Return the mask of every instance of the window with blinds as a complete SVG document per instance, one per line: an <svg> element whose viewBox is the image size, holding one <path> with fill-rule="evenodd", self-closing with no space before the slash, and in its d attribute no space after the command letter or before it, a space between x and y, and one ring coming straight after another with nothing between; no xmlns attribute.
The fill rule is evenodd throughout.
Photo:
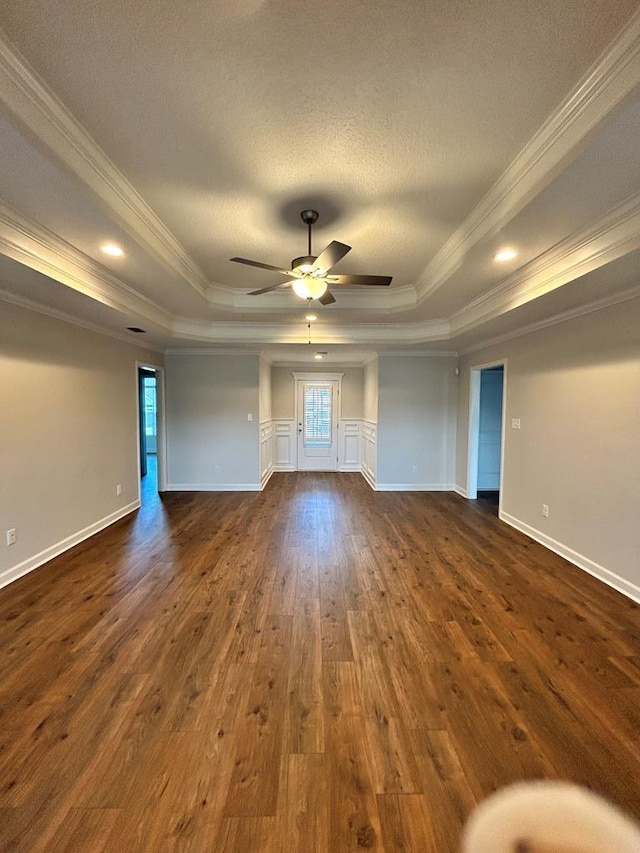
<svg viewBox="0 0 640 853"><path fill-rule="evenodd" d="M319 445L330 446L332 438L331 426L332 414L332 390L330 386L306 385L304 395L304 445Z"/></svg>

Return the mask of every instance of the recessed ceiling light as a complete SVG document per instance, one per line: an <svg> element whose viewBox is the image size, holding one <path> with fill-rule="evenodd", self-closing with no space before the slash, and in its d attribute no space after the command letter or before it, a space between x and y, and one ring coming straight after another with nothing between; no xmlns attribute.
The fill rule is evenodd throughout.
<svg viewBox="0 0 640 853"><path fill-rule="evenodd" d="M317 360L321 360L323 359L323 355L321 353L317 353L314 355L314 359Z"/></svg>
<svg viewBox="0 0 640 853"><path fill-rule="evenodd" d="M515 249L508 247L504 247L497 252L494 256L494 260L501 262L505 262L511 260L517 256L517 252Z"/></svg>
<svg viewBox="0 0 640 853"><path fill-rule="evenodd" d="M317 320L317 316L314 314L307 314L305 317L305 318L308 322L312 322L316 320Z"/></svg>
<svg viewBox="0 0 640 853"><path fill-rule="evenodd" d="M115 257L123 257L124 253L123 249L117 245L112 243L108 243L101 246L101 251L106 254Z"/></svg>

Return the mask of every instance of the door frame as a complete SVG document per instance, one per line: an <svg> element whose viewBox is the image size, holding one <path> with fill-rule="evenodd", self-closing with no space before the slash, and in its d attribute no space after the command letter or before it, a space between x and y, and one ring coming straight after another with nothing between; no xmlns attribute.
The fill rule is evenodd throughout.
<svg viewBox="0 0 640 853"><path fill-rule="evenodd" d="M507 358L470 366L469 409L468 450L467 459L467 499L477 500L477 491L479 444L480 410L481 375L483 370L503 366L503 383L502 406L500 464L500 474L498 516L502 514L504 473L507 399Z"/></svg>
<svg viewBox="0 0 640 853"><path fill-rule="evenodd" d="M296 465L295 470L300 470L299 447L298 432L302 414L299 410L300 389L300 385L306 382L329 382L334 381L338 383L338 399L335 414L336 433L335 437L336 451L336 468L331 470L338 471L340 463L339 456L340 449L339 432L341 417L342 395L342 381L345 373L315 372L293 372L294 382L295 439L296 457Z"/></svg>
<svg viewBox="0 0 640 853"><path fill-rule="evenodd" d="M138 487L138 503L141 503L141 464L140 451L141 447L140 436L141 423L140 412L139 369L154 371L156 376L156 404L157 456L157 484L158 492L163 492L167 490L167 449L166 418L165 369L150 362L135 361L136 416L136 472Z"/></svg>
<svg viewBox="0 0 640 853"><path fill-rule="evenodd" d="M139 428L138 433L140 466L139 471L141 477L146 476L147 472L146 456L147 450L147 440L144 427L145 417L143 398L144 380L145 377L153 377L157 388L157 378L156 371L146 367L138 367L138 406ZM156 400L156 431L157 429L157 398Z"/></svg>

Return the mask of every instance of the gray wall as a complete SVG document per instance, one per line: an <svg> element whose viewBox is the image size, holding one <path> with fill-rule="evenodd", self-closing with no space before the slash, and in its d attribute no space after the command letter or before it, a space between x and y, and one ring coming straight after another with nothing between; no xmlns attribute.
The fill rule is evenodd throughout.
<svg viewBox="0 0 640 853"><path fill-rule="evenodd" d="M133 504L138 498L137 435L137 385L136 360L161 366L162 357L141 348L2 302L0 306L0 393L3 400L0 419L0 582L13 575L9 570L22 563L40 564L37 555L50 549L64 550L64 540L77 536ZM17 544L6 547L5 531L17 527ZM116 496L116 484L123 486L121 496Z"/></svg>
<svg viewBox="0 0 640 853"><path fill-rule="evenodd" d="M206 355L168 354L166 361L168 488L260 488L259 438L259 357L255 355ZM250 413L253 420L247 421Z"/></svg>
<svg viewBox="0 0 640 853"><path fill-rule="evenodd" d="M344 368L339 365L331 364L319 366L302 363L294 367L290 366L285 367L277 366L272 367L271 378L272 400L272 418L293 419L295 415L295 382L293 372L308 373L344 373L342 384L341 418L361 419L363 415L363 394L364 372L362 368Z"/></svg>
<svg viewBox="0 0 640 853"><path fill-rule="evenodd" d="M272 395L271 368L270 364L260 357L259 364L259 418L260 422L266 421L271 419L272 405Z"/></svg>
<svg viewBox="0 0 640 853"><path fill-rule="evenodd" d="M363 419L371 422L376 423L378 418L378 357L364 367L363 397Z"/></svg>
<svg viewBox="0 0 640 853"><path fill-rule="evenodd" d="M507 358L506 381L506 428L502 502L503 513L572 551L596 573L601 566L635 585L640 594L640 401L640 299L635 299L477 352L462 359L458 413L457 482L466 489L470 367ZM511 418L521 419L521 430L511 429ZM550 505L549 519L542 518L542 503Z"/></svg>
<svg viewBox="0 0 640 853"><path fill-rule="evenodd" d="M456 357L404 357L379 355L378 367L377 487L407 484L410 488L450 488L453 482L457 392Z"/></svg>

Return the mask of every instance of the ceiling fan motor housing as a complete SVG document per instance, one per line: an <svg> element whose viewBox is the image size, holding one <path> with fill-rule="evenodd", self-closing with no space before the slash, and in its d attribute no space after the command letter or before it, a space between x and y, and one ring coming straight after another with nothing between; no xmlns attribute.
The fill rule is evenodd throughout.
<svg viewBox="0 0 640 853"><path fill-rule="evenodd" d="M316 260L316 256L308 255L307 256L303 256L293 259L291 263L291 271L298 271L302 273L307 273L311 271Z"/></svg>

